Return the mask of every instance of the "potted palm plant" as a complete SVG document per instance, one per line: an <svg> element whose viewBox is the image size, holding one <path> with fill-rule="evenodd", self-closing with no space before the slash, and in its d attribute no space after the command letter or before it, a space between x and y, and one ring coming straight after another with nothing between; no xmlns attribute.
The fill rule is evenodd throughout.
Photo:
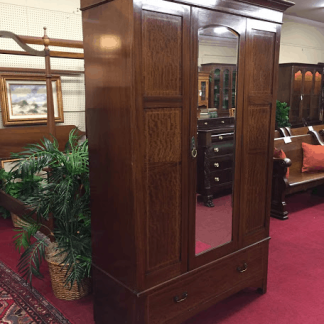
<svg viewBox="0 0 324 324"><path fill-rule="evenodd" d="M27 175L38 173L46 167L48 176L45 182L38 191L30 195L25 202L31 209L30 214L23 217L29 224L23 227L15 237L15 244L18 249L24 248L18 266L20 272L31 285L33 276L42 277L40 270L40 264L45 258L48 263L51 277L53 291L57 298L68 300L77 299L87 294L90 289L89 279L91 271L91 226L89 202L90 202L88 144L87 140L79 144L75 129L70 134L68 142L64 152L59 151L57 139L50 140L45 137L41 143L28 146L25 151L14 156L19 159L15 166L22 174ZM31 239L42 227L46 227L42 221L53 217L54 229L47 228L47 236L36 236L36 241ZM37 219L30 216L37 214Z"/></svg>
<svg viewBox="0 0 324 324"><path fill-rule="evenodd" d="M11 196L23 202L32 194L38 191L40 187L40 184L43 179L39 176L32 174L27 174L23 175L17 170L13 169L8 172L1 168L0 173L1 189L6 193ZM20 217L13 213L8 211L3 207L1 207L1 210L6 217L11 216L14 227L21 227L24 223L20 218Z"/></svg>
<svg viewBox="0 0 324 324"><path fill-rule="evenodd" d="M0 189L6 192L6 186L9 176L10 178L8 171L7 173L4 169L0 169ZM9 211L5 208L2 206L0 206L0 215L5 219L9 218L10 216L10 211Z"/></svg>

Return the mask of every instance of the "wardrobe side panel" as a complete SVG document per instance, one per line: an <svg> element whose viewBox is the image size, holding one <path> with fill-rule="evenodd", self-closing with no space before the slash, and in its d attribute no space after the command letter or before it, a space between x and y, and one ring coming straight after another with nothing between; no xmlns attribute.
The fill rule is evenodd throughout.
<svg viewBox="0 0 324 324"><path fill-rule="evenodd" d="M133 83L132 37L133 33L133 11L132 2L127 0L115 0L84 11L83 16L84 49L85 57L86 109L87 133L89 141L92 228L93 265L99 270L103 272L104 276L109 275L130 287L136 289L136 250L134 204L132 140L131 131L133 126L130 119L131 111L134 107L132 91ZM94 282L98 277L94 276Z"/></svg>

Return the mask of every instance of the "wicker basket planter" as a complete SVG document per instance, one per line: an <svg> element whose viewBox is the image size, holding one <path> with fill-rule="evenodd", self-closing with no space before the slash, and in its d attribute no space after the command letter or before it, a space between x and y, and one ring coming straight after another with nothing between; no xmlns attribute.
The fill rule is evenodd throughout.
<svg viewBox="0 0 324 324"><path fill-rule="evenodd" d="M65 300L76 300L81 298L87 295L91 292L91 283L90 279L85 279L79 290L75 282L71 290L65 286L65 277L66 271L62 270L62 266L59 263L49 260L48 256L46 256L46 260L48 264L51 280L52 287L54 294L58 299Z"/></svg>
<svg viewBox="0 0 324 324"><path fill-rule="evenodd" d="M13 226L17 228L20 228L25 225L28 225L28 223L24 221L17 215L11 212L10 215L11 213L11 217L13 224Z"/></svg>

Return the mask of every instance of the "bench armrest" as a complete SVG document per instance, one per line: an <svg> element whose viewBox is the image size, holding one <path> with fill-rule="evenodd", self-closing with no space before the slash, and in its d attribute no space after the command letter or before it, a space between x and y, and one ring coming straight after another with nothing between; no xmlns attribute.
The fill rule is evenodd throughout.
<svg viewBox="0 0 324 324"><path fill-rule="evenodd" d="M273 158L273 176L285 177L287 170L287 168L291 166L292 164L291 160L288 158L283 159L277 158Z"/></svg>
<svg viewBox="0 0 324 324"><path fill-rule="evenodd" d="M285 195L286 189L290 186L287 177L286 179L287 168L293 164L289 158L282 159L278 158L273 158L273 163L272 186L271 209L271 216L282 219L287 219L287 215L285 199Z"/></svg>
<svg viewBox="0 0 324 324"><path fill-rule="evenodd" d="M291 166L292 164L291 160L288 158L280 159L282 158L273 158L273 172L272 179L273 187L273 191L277 191L277 189L280 193L282 191L289 186L288 179L286 178L287 168ZM273 195L275 195L275 192L273 192Z"/></svg>

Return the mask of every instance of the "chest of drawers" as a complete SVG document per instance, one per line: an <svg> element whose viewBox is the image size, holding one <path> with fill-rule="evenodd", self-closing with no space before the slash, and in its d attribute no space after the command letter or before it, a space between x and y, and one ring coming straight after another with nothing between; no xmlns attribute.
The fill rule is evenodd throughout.
<svg viewBox="0 0 324 324"><path fill-rule="evenodd" d="M205 206L210 207L214 207L213 200L215 194L219 194L223 191L232 189L232 178L233 174L232 169L233 165L234 143L234 117L224 117L226 118L221 118L198 120L198 149L197 172L197 193L203 196Z"/></svg>

